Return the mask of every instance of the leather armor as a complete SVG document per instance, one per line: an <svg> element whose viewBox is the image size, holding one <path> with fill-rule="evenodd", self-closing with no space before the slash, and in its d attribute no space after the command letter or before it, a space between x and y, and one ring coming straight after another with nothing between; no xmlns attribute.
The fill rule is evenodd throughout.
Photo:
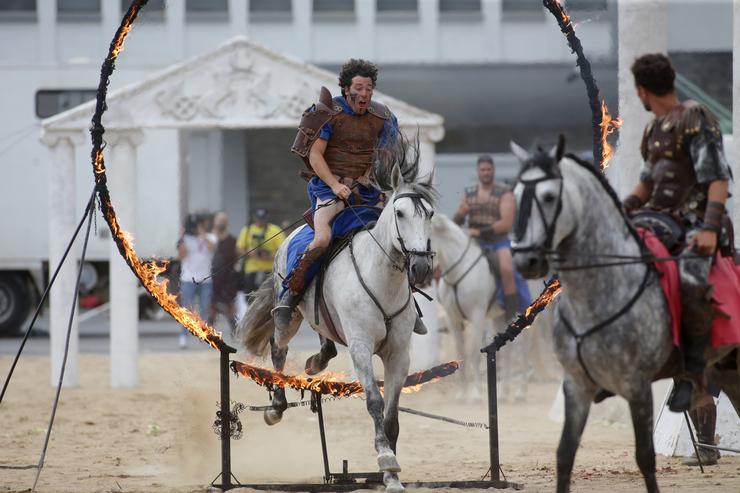
<svg viewBox="0 0 740 493"><path fill-rule="evenodd" d="M364 115L351 115L343 111L341 106L332 100L328 90L322 86L320 101L304 112L295 141L291 150L302 158L308 169L307 175L311 176L315 175L309 160L310 149L319 136L321 128L327 123L332 123L333 130L324 153L324 157L332 173L338 177L355 179L364 175L372 165L380 136L386 121L392 117L390 110L382 104L372 101Z"/></svg>
<svg viewBox="0 0 740 493"><path fill-rule="evenodd" d="M699 218L703 216L707 200L708 184L699 184L686 141L698 133L704 120L712 132L720 133L719 126L714 118L704 107L693 101L688 101L679 105L663 117L654 119L645 130L641 146L642 155L648 167L653 186L652 195L646 206L651 209L684 215L691 214Z"/></svg>
<svg viewBox="0 0 740 493"><path fill-rule="evenodd" d="M468 206L468 226L471 228L481 229L481 233L480 240L487 242L496 242L504 238L506 234L496 234L490 229L495 222L501 219L500 206L501 197L506 193L510 191L508 187L495 182L488 201L480 201L478 195L479 185L474 185L465 189L465 200Z"/></svg>

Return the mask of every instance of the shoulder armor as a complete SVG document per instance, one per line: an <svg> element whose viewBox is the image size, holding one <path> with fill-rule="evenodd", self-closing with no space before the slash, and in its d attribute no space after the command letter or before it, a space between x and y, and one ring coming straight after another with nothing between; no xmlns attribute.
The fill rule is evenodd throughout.
<svg viewBox="0 0 740 493"><path fill-rule="evenodd" d="M341 107L336 107L333 101L330 91L322 86L320 94L319 101L304 111L299 126L291 151L297 154L306 160L310 149L317 138L322 127L341 111Z"/></svg>
<svg viewBox="0 0 740 493"><path fill-rule="evenodd" d="M653 129L655 124L655 119L652 119L645 128L643 134L640 146L641 155L644 161L648 161L648 142Z"/></svg>
<svg viewBox="0 0 740 493"><path fill-rule="evenodd" d="M478 185L472 185L465 188L464 192L467 198L468 197L477 195L478 191Z"/></svg>
<svg viewBox="0 0 740 493"><path fill-rule="evenodd" d="M380 103L375 101L371 101L367 111L372 114L385 120L391 119L392 114L388 107Z"/></svg>
<svg viewBox="0 0 740 493"><path fill-rule="evenodd" d="M494 185L494 194L498 196L504 195L505 193L510 192L512 191L512 187L510 187L507 183L503 182L495 182Z"/></svg>
<svg viewBox="0 0 740 493"><path fill-rule="evenodd" d="M721 135L719 123L714 115L703 105L695 101L690 100L683 103L684 107L679 124L679 135L695 135L699 133L703 126L708 130L717 136Z"/></svg>

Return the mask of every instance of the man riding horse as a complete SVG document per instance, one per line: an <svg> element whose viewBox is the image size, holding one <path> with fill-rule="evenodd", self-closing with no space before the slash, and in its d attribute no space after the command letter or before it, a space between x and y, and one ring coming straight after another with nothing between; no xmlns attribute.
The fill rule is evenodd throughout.
<svg viewBox="0 0 740 493"><path fill-rule="evenodd" d="M693 101L679 101L674 86L675 72L667 56L660 54L649 54L638 58L632 66L638 96L646 109L654 114L654 119L646 127L641 145L644 164L638 183L623 203L627 212L631 214L644 210L666 213L675 218L685 231L685 246L680 253L679 267L681 288L683 375L677 380L669 400L669 408L676 413L689 409L693 383L699 386L706 363L705 351L708 347L714 311L711 303L712 287L707 280L716 250L732 246L723 222L731 172L723 151L722 137L718 122L705 106Z"/></svg>
<svg viewBox="0 0 740 493"><path fill-rule="evenodd" d="M322 86L319 101L303 114L292 150L302 158L307 167L301 174L309 180L307 188L311 203L314 238L289 271L283 283L284 293L273 310L274 324L281 329L287 327L316 269L316 265L327 251L332 238L332 221L346 206L378 206L383 195L371 185L370 177L377 151L383 153L383 148L394 143L399 131L396 117L386 106L371 99L377 82L378 68L374 63L360 59L351 59L342 66L339 76L341 95L333 98L328 90ZM423 335L427 330L418 317L413 331Z"/></svg>
<svg viewBox="0 0 740 493"><path fill-rule="evenodd" d="M518 274L514 271L508 234L512 227L515 214L515 202L510 188L494 180L495 170L493 159L488 155L481 155L477 162L477 172L479 184L467 187L453 219L456 224L463 225L467 217L469 235L477 239L487 258L493 274L503 287L503 306L507 323L514 318L521 304L520 295L528 305L530 299L528 288L522 279L518 283L516 278Z"/></svg>

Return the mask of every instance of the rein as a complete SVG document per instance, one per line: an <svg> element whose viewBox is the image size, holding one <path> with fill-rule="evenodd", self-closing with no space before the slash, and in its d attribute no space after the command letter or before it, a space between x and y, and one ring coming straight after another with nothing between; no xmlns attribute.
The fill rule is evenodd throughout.
<svg viewBox="0 0 740 493"><path fill-rule="evenodd" d="M482 251L481 252L463 273L459 276L457 280L453 282L447 281L450 286L452 287L455 299L456 307L464 319L467 320L468 318L459 301L458 288L459 283L470 273L484 255ZM462 262L466 255L473 241L471 237L459 259L449 268L444 271L441 275L443 278Z"/></svg>
<svg viewBox="0 0 740 493"><path fill-rule="evenodd" d="M646 288L654 271L652 264L647 264L645 270L645 274L638 289L629 301L616 313L585 331L578 334L563 313L562 305L559 305L558 312L565 326L576 342L577 356L580 364L586 375L595 385L599 386L588 370L583 359L581 349L582 343L587 337L592 335L614 322L629 311L642 295Z"/></svg>

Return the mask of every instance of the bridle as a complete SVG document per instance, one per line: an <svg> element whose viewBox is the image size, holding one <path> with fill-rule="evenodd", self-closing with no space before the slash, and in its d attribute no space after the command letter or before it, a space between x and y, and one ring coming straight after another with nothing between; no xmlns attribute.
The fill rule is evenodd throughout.
<svg viewBox="0 0 740 493"><path fill-rule="evenodd" d="M420 207L427 216L431 218L434 212L426 208L423 202L424 197L422 194L414 192L405 192L394 196L393 202L394 212L394 220L397 240L399 243L404 260L402 271L408 268L410 261L412 255L420 257L435 257L435 252L431 250L431 239L427 239L427 245L426 250L422 250L408 249L400 232L397 213L395 209L395 202L402 198L410 198L415 202L415 206Z"/></svg>
<svg viewBox="0 0 740 493"><path fill-rule="evenodd" d="M562 210L563 178L559 171L555 171L545 170L538 166L546 175L539 178L528 180L522 180L521 177L526 171L533 168L532 164L522 169L519 181L524 187L514 230L514 237L517 242L522 240L527 230L532 210L533 202L540 214L541 219L546 235L544 243L540 245L534 245L523 247L512 247L512 252L529 252L534 251L546 254L552 252L556 224ZM551 221L548 223L544 213L543 205L536 194L536 186L542 182L556 179L560 181L558 193L556 209Z"/></svg>

